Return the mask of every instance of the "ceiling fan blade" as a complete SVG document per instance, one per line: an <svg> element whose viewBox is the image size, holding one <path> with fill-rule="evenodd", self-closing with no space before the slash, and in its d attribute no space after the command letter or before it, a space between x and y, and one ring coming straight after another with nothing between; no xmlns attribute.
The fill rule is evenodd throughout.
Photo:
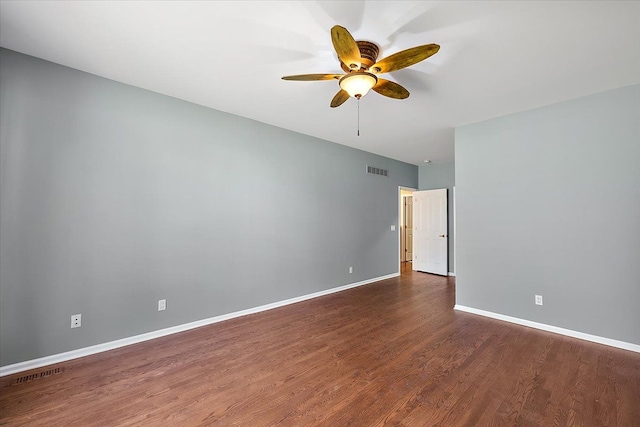
<svg viewBox="0 0 640 427"><path fill-rule="evenodd" d="M369 69L370 72L377 74L382 73L386 73L399 70L408 67L426 59L438 52L440 46L436 44L430 44L415 47L396 53L385 58L372 65Z"/></svg>
<svg viewBox="0 0 640 427"><path fill-rule="evenodd" d="M360 51L356 42L352 36L346 28L337 25L331 28L331 35L334 48L338 56L338 58L352 70L358 70L361 65L361 58Z"/></svg>
<svg viewBox="0 0 640 427"><path fill-rule="evenodd" d="M298 75L286 76L282 77L283 80L302 81L315 81L328 80L339 79L344 75L336 74L304 74L302 75Z"/></svg>
<svg viewBox="0 0 640 427"><path fill-rule="evenodd" d="M404 99L408 98L410 94L409 91L402 86L394 82L384 79L378 78L378 83L371 89L373 90L381 95L396 99Z"/></svg>
<svg viewBox="0 0 640 427"><path fill-rule="evenodd" d="M350 97L348 93L344 90L341 89L334 97L331 102L330 106L333 108L337 107L341 105Z"/></svg>

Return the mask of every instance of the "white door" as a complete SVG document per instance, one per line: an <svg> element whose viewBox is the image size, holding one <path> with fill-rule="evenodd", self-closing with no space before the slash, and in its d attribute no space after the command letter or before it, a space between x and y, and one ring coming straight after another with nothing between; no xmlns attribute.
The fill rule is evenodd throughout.
<svg viewBox="0 0 640 427"><path fill-rule="evenodd" d="M412 269L435 274L448 275L448 254L447 221L448 217L447 208L447 189L439 189L440 190L417 191L413 193L413 217L414 229L413 238L414 244Z"/></svg>

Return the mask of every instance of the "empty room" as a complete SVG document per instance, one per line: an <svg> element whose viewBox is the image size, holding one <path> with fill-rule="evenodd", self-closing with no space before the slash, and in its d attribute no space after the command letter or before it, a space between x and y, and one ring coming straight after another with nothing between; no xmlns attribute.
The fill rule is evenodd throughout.
<svg viewBox="0 0 640 427"><path fill-rule="evenodd" d="M22 1L0 0L0 426L640 426L640 25L640 1Z"/></svg>

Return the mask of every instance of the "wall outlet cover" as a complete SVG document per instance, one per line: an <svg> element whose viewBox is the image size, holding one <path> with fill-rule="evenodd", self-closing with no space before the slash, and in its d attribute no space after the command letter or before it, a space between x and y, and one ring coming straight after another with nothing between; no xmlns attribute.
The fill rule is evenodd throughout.
<svg viewBox="0 0 640 427"><path fill-rule="evenodd" d="M77 328L81 327L81 314L71 315L71 328Z"/></svg>
<svg viewBox="0 0 640 427"><path fill-rule="evenodd" d="M166 310L166 299L162 299L158 301L158 311L162 311Z"/></svg>
<svg viewBox="0 0 640 427"><path fill-rule="evenodd" d="M543 305L543 299L541 295L535 295L535 304L538 305Z"/></svg>

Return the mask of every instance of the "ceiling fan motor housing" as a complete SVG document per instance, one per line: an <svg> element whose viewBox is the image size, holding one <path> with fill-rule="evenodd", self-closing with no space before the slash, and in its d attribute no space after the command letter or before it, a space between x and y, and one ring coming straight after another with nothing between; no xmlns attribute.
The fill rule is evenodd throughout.
<svg viewBox="0 0 640 427"><path fill-rule="evenodd" d="M357 41L356 43L360 51L361 57L362 68L369 69L372 65L376 63L379 52L379 47L375 44L371 42L367 41Z"/></svg>

